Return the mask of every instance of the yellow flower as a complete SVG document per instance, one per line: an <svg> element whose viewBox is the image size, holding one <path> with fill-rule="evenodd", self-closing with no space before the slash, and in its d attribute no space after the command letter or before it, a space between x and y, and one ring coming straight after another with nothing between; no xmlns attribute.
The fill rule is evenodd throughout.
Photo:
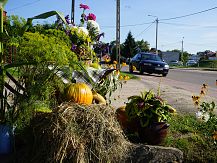
<svg viewBox="0 0 217 163"><path fill-rule="evenodd" d="M213 136L212 136L214 140L217 140L217 131L214 131Z"/></svg>
<svg viewBox="0 0 217 163"><path fill-rule="evenodd" d="M200 96L192 96L192 100L195 102L200 100Z"/></svg>
<svg viewBox="0 0 217 163"><path fill-rule="evenodd" d="M200 100L196 100L195 102L194 100L194 104L197 106L198 106L200 102L198 101Z"/></svg>
<svg viewBox="0 0 217 163"><path fill-rule="evenodd" d="M202 88L203 88L207 89L208 85L204 83Z"/></svg>
<svg viewBox="0 0 217 163"><path fill-rule="evenodd" d="M200 95L205 95L206 94L205 90L202 89L200 93Z"/></svg>
<svg viewBox="0 0 217 163"><path fill-rule="evenodd" d="M106 57L108 58L105 58L105 62L107 63L110 62L110 58Z"/></svg>
<svg viewBox="0 0 217 163"><path fill-rule="evenodd" d="M136 67L134 65L133 67L133 71L136 71Z"/></svg>
<svg viewBox="0 0 217 163"><path fill-rule="evenodd" d="M108 69L109 67L110 69L114 67L112 65L108 65Z"/></svg>
<svg viewBox="0 0 217 163"><path fill-rule="evenodd" d="M117 61L113 61L113 64L117 64Z"/></svg>
<svg viewBox="0 0 217 163"><path fill-rule="evenodd" d="M124 61L122 64L122 67L127 66L127 65Z"/></svg>
<svg viewBox="0 0 217 163"><path fill-rule="evenodd" d="M123 76L121 74L119 77L119 80L123 80Z"/></svg>
<svg viewBox="0 0 217 163"><path fill-rule="evenodd" d="M120 73L119 69L118 71L117 69L115 72L115 76L116 74L118 76Z"/></svg>
<svg viewBox="0 0 217 163"><path fill-rule="evenodd" d="M124 80L129 80L130 79L128 75L125 75L124 78Z"/></svg>

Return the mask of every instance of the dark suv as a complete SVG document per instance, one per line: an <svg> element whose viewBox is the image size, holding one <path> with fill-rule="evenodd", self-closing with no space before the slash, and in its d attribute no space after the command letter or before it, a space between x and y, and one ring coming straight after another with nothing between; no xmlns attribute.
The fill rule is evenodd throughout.
<svg viewBox="0 0 217 163"><path fill-rule="evenodd" d="M139 70L140 74L143 74L143 72L146 72L150 74L154 73L158 74L162 74L162 76L166 76L168 73L169 69L169 65L161 59L158 55L154 53L141 52L137 54L131 59L131 60L129 64L129 72L132 73L136 67L137 70Z"/></svg>

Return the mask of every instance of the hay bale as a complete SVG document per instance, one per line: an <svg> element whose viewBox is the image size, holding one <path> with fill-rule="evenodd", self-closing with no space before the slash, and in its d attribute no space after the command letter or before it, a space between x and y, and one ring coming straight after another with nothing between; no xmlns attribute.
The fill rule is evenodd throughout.
<svg viewBox="0 0 217 163"><path fill-rule="evenodd" d="M130 143L125 139L123 132L118 123L115 116L115 111L110 106L100 105L93 105L87 106L83 105L79 105L75 103L62 103L59 107L55 109L52 113L39 115L34 118L32 122L31 127L33 131L34 139L34 143L31 150L28 154L28 159L31 158L28 162L74 162L78 163L89 162L121 162L121 160L124 160L130 147Z"/></svg>

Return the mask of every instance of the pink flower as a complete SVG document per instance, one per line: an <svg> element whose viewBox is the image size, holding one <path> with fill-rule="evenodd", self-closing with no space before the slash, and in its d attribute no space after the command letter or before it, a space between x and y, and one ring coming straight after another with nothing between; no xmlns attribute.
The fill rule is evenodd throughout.
<svg viewBox="0 0 217 163"><path fill-rule="evenodd" d="M82 4L80 4L80 8L81 8L85 9L83 10L90 9L88 5Z"/></svg>
<svg viewBox="0 0 217 163"><path fill-rule="evenodd" d="M96 21L96 17L93 13L89 13L88 17L87 15L87 20L92 20Z"/></svg>

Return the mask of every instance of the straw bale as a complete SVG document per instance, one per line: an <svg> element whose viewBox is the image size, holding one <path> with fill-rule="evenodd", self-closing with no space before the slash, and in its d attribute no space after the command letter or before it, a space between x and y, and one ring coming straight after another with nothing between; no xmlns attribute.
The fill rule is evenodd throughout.
<svg viewBox="0 0 217 163"><path fill-rule="evenodd" d="M32 120L31 127L34 137L33 141L34 143L31 148L30 152L28 152L28 157L32 159L27 161L32 162L69 162L82 163L91 162L95 163L100 162L120 162L125 159L130 148L130 143L126 139L120 126L116 119L115 111L112 107L104 105L100 105L94 104L89 106L76 104L77 103L64 102L59 107L54 109L52 113L43 114L39 114Z"/></svg>

